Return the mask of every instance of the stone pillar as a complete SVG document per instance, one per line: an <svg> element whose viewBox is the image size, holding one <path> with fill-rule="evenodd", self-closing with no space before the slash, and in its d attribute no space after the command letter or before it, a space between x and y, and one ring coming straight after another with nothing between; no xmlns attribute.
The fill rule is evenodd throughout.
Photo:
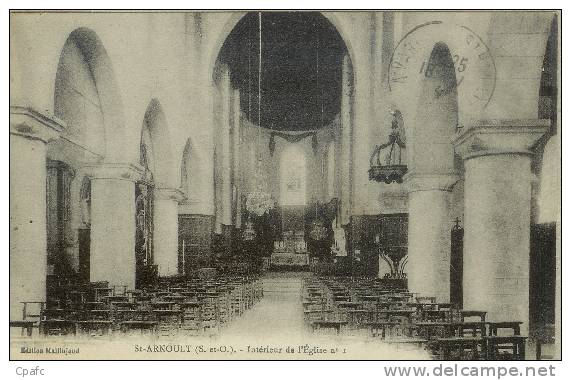
<svg viewBox="0 0 571 380"><path fill-rule="evenodd" d="M22 320L22 301L46 301L47 250L46 213L46 143L58 137L62 129L60 124L32 110L21 107L10 107L10 252L10 320Z"/></svg>
<svg viewBox="0 0 571 380"><path fill-rule="evenodd" d="M240 147L241 147L241 121L240 98L240 93L238 89L233 92L232 130L231 138L232 136L232 152L231 156L232 164L232 181L233 185L232 189L232 193L233 223L237 229L241 228L241 215L242 211L240 202L242 189L242 175Z"/></svg>
<svg viewBox="0 0 571 380"><path fill-rule="evenodd" d="M232 91L229 71L227 66L225 65L220 68L220 77L217 84L217 91L215 125L215 158L214 162L215 168L215 195L216 199L215 210L215 229L218 234L222 232L222 225L230 225L232 221L231 192L232 192L230 159L231 149L230 132L232 120L231 116L232 108Z"/></svg>
<svg viewBox="0 0 571 380"><path fill-rule="evenodd" d="M91 231L90 260L90 281L108 281L111 286L125 285L130 289L134 289L136 265L135 252L135 231L136 227L135 214L135 183L141 176L140 168L127 164L104 164L85 168L91 179Z"/></svg>
<svg viewBox="0 0 571 380"><path fill-rule="evenodd" d="M154 191L154 209L153 222L154 230L153 234L154 250L154 263L158 265L158 272L160 276L169 276L178 274L178 204L186 198L181 190L172 188L159 188Z"/></svg>
<svg viewBox="0 0 571 380"><path fill-rule="evenodd" d="M562 297L561 288L562 285L561 278L561 213L559 213L556 223L556 279L555 286L556 290L555 297L555 347L554 360L561 360L562 328L562 322L561 315L562 311L561 306L561 295Z"/></svg>
<svg viewBox="0 0 571 380"><path fill-rule="evenodd" d="M74 240L71 223L72 214L71 205L72 200L71 193L71 186L75 173L73 169L64 162L48 160L46 164L47 171L46 190L47 251L48 257L48 272L58 275L63 274L71 270L77 271L77 266L74 267L77 247L74 244Z"/></svg>
<svg viewBox="0 0 571 380"><path fill-rule="evenodd" d="M450 216L450 205L451 189L458 179L457 175L449 174L419 174L411 173L404 176L409 195L408 207L409 211L408 244L408 284L410 291L415 292L422 296L435 296L439 302L449 302L450 296L450 252L451 248L450 231L451 227Z"/></svg>
<svg viewBox="0 0 571 380"><path fill-rule="evenodd" d="M529 319L529 277L531 174L531 148L546 131L547 125L543 120L493 120L478 123L468 127L455 139L456 152L463 157L465 170L464 196L465 202L464 225L464 266L463 271L464 309L488 311L488 320L514 320L524 322L523 332L527 331Z"/></svg>
<svg viewBox="0 0 571 380"><path fill-rule="evenodd" d="M200 12L188 13L186 22L189 28L186 40L187 44L185 52L187 65L185 71L190 79L183 84L188 94L201 94L188 103L188 131L192 138L193 145L192 162L192 186L191 197L182 208L181 213L207 215L211 216L215 214L214 173L213 147L216 116L214 105L217 95L216 86L213 80L213 65L208 59L209 44L212 40L207 38L213 25L209 24L209 17Z"/></svg>
<svg viewBox="0 0 571 380"><path fill-rule="evenodd" d="M370 202L369 193L379 185L370 181L368 175L370 164L369 159L376 142L373 138L371 131L379 125L375 117L375 106L379 106L374 102L375 75L373 68L374 60L370 47L375 45L374 37L374 12L360 12L354 15L354 20L362 26L355 31L355 42L353 46L351 58L353 77L352 132L352 173L351 177L352 189L352 216L361 215L374 215L380 212L377 202Z"/></svg>
<svg viewBox="0 0 571 380"><path fill-rule="evenodd" d="M221 86L220 93L222 105L220 111L221 124L220 125L220 159L221 167L219 168L221 177L221 199L217 199L217 206L222 208L220 223L227 226L232 224L232 201L231 163L231 147L232 143L230 133L232 127L233 117L232 113L233 109L232 88L228 68L224 65L220 86Z"/></svg>
<svg viewBox="0 0 571 380"><path fill-rule="evenodd" d="M352 120L353 76L351 64L349 57L346 54L343 59L342 72L342 94L341 105L340 128L340 152L339 169L341 178L340 182L341 204L341 218L340 222L343 226L349 223L352 212L352 190L351 186L352 180Z"/></svg>

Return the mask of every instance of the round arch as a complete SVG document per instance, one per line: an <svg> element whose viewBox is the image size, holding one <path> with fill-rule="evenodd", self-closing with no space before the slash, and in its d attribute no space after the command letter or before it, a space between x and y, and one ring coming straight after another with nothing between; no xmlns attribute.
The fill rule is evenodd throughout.
<svg viewBox="0 0 571 380"><path fill-rule="evenodd" d="M535 217L538 223L555 223L560 212L560 204L556 201L561 187L560 168L560 160L561 154L560 149L560 132L561 124L559 120L559 76L558 61L559 51L558 20L554 17L551 24L551 29L547 39L540 83L538 109L538 118L543 119L549 119L551 123L550 131L542 139L538 145L538 151L532 163L532 169L539 178L538 187L535 195L536 203Z"/></svg>
<svg viewBox="0 0 571 380"><path fill-rule="evenodd" d="M279 185L280 192L279 201L281 206L300 206L307 204L307 174L308 170L307 165L306 153L303 148L296 144L289 144L281 153L279 169Z"/></svg>
<svg viewBox="0 0 571 380"><path fill-rule="evenodd" d="M227 38L238 23L248 12L232 12L228 14L226 22L224 22L222 27L216 35L216 38L208 55L207 64L208 72L212 74L212 81L216 81L216 68L219 54ZM350 62L354 62L354 58L355 56L351 41L348 35L348 33L343 26L339 16L331 12L318 12L322 15L332 24L339 34L344 43L347 50Z"/></svg>
<svg viewBox="0 0 571 380"><path fill-rule="evenodd" d="M490 41L491 54L496 55L497 76L500 83L497 87L490 105L486 110L485 118L496 118L533 119L537 117L536 106L539 99L540 81L544 55L553 20L557 18L554 11L545 11L543 12L494 12L490 19L487 34ZM512 101L515 93L519 96L517 102Z"/></svg>
<svg viewBox="0 0 571 380"><path fill-rule="evenodd" d="M490 47L484 38L469 27L448 22L438 21L432 21L415 27L406 33L395 47L389 65L388 84L391 95L391 102L402 112L406 127L413 123L417 104L410 101L411 95L419 93L427 74L433 68L429 64L435 46L440 44L445 45L451 55L457 82L456 86L458 109L458 118L460 124L474 120L481 119L494 105L497 94L498 64Z"/></svg>
<svg viewBox="0 0 571 380"><path fill-rule="evenodd" d="M200 153L190 137L189 137L185 145L181 161L180 171L181 175L180 177L181 181L180 185L181 189L187 196L187 201L190 203L196 202L200 197L200 193L199 178L201 178L201 171L202 170L200 163Z"/></svg>
<svg viewBox="0 0 571 380"><path fill-rule="evenodd" d="M147 131L149 135L150 147L153 151L148 156L153 158L149 165L152 168L154 181L161 186L171 187L172 183L176 177L174 173L174 167L172 159L172 152L167 120L160 102L154 98L150 102L145 113L143 121L143 127L141 133L141 144L145 141L144 135Z"/></svg>
<svg viewBox="0 0 571 380"><path fill-rule="evenodd" d="M119 162L126 161L124 145L125 129L123 106L113 67L106 50L97 34L91 29L80 27L70 33L61 51L60 58L55 80L54 101L54 113L67 121L68 116L61 110L60 103L63 92L62 82L66 64L68 47L72 46L78 50L93 80L101 111L104 134L104 160L108 162Z"/></svg>
<svg viewBox="0 0 571 380"><path fill-rule="evenodd" d="M190 184L190 179L191 175L190 170L192 155L192 149L190 137L186 143L183 152L181 163L181 169L180 182L181 180L180 188L188 195L191 183Z"/></svg>
<svg viewBox="0 0 571 380"><path fill-rule="evenodd" d="M458 93L457 95L455 68L449 46L442 41L429 46L431 50L426 62L429 69L424 72L418 84L417 100L408 111L410 122L407 131L407 152L409 171L404 177L408 190L408 258L407 271L410 290L425 295L430 294L447 303L450 299L450 226L451 218L450 191L457 181L454 154L453 138L458 120Z"/></svg>
<svg viewBox="0 0 571 380"><path fill-rule="evenodd" d="M423 77L420 83L415 113L411 117L412 124L408 131L409 135L408 142L410 148L409 159L409 170L414 173L432 173L447 174L454 171L454 148L452 142L458 123L458 102L457 81L455 73L455 67L449 47L443 42L437 42L432 48Z"/></svg>

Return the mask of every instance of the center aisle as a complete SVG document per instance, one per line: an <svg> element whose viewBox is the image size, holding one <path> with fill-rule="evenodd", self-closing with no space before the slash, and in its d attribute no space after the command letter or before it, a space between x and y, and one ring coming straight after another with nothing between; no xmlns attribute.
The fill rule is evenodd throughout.
<svg viewBox="0 0 571 380"><path fill-rule="evenodd" d="M289 274L275 274L269 273L263 280L264 297L251 309L246 312L223 330L221 334L221 338L237 338L247 336L254 339L286 337L296 339L306 335L303 318L303 310L300 299L303 273L299 275Z"/></svg>
<svg viewBox="0 0 571 380"><path fill-rule="evenodd" d="M223 329L220 334L219 341L224 344L232 344L239 352L236 358L247 359L389 359L429 359L425 351L415 347L388 345L367 336L347 334L333 335L312 334L305 325L303 318L304 313L301 301L302 278L312 275L306 272L290 272L288 273L267 273L263 279L264 296L258 303ZM285 347L292 347L294 352L286 353Z"/></svg>

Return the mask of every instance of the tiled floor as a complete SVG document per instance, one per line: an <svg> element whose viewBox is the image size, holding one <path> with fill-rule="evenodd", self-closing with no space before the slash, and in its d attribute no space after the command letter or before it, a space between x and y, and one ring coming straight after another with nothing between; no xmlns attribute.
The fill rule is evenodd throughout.
<svg viewBox="0 0 571 380"><path fill-rule="evenodd" d="M271 276L264 279L264 296L256 305L223 329L221 338L230 337L240 337L246 335L250 338L278 338L284 337L293 338L303 338L306 334L303 319L303 309L300 301L301 283L301 277L291 277Z"/></svg>
<svg viewBox="0 0 571 380"><path fill-rule="evenodd" d="M330 331L326 331L322 334L315 334L310 332L303 321L303 309L301 303L301 282L304 274L297 273L281 274L269 273L264 280L264 296L262 300L222 330L219 341L227 341L240 342L252 347L260 346L265 347L293 347L299 351L302 346L308 346L310 350L315 347L331 349L338 349L338 354L327 358L334 359L428 359L427 353L416 347L389 345L372 339L367 335L337 335ZM324 358L313 355L306 358L310 359ZM304 357L296 356L297 360ZM283 359L288 357L279 356Z"/></svg>
<svg viewBox="0 0 571 380"><path fill-rule="evenodd" d="M383 359L405 356L409 358L424 358L426 353L410 347L397 347L393 345L385 345L377 340L372 340L366 335L322 335L310 333L304 323L303 318L303 309L300 301L302 278L310 274L302 272L274 273L265 274L264 285L264 298L252 308L223 329L220 336L221 340L247 341L254 345L283 345L284 343L299 342L328 344L333 341L337 344L354 347L356 343L360 350L364 349L369 353L379 353L374 358ZM526 359L535 360L535 344L528 344L526 350ZM543 358L547 359L551 357L554 345L547 345L543 347L544 353Z"/></svg>
<svg viewBox="0 0 571 380"><path fill-rule="evenodd" d="M383 360L408 359L429 359L428 353L422 349L414 346L389 344L370 337L367 333L359 334L353 331L349 334L336 335L334 332L325 330L320 333L310 333L303 320L303 309L301 303L301 291L302 279L308 273L293 273L268 273L264 279L264 297L250 309L222 329L219 336L208 338L170 337L159 341L169 343L180 340L186 344L225 345L232 345L237 352L235 359L372 359ZM70 344L75 347L79 343L83 344L82 348L86 353L91 351L100 353L102 358L106 358L104 352L113 352L116 357L132 357L132 346L126 344L103 350L97 347L110 345L111 341L103 339L99 341L79 342L73 336L60 339L53 337L53 342ZM292 347L295 352L294 356L250 353L251 349L273 347ZM305 353L317 347L338 350L336 354L323 356ZM22 344L27 345L30 341L23 338L15 338L13 349L17 352ZM525 354L528 359L535 359L535 347L529 343ZM544 347L544 357L547 358L553 354L553 345ZM139 345L147 341L142 336L133 341ZM47 344L45 339L36 342L41 346ZM148 358L156 358L157 356L149 355ZM224 355L219 358L230 358Z"/></svg>

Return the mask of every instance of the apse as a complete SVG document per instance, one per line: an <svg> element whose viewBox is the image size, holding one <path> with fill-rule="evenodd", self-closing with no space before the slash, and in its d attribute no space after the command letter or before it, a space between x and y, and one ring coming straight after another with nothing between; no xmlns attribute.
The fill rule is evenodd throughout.
<svg viewBox="0 0 571 380"><path fill-rule="evenodd" d="M231 71L233 86L239 89L242 95L240 103L241 110L252 123L276 130L291 131L314 130L330 124L339 112L341 95L341 66L346 47L337 30L324 16L317 12L262 12L261 66L262 70L260 78L262 105L261 121L257 118L260 39L259 13L250 12L241 19L226 39L219 56L219 62L228 65Z"/></svg>
<svg viewBox="0 0 571 380"><path fill-rule="evenodd" d="M559 359L561 338L561 111L560 12L443 12L433 21L434 12L364 11L266 11L55 12L18 10L11 15L10 64L10 359L50 359L225 360L390 360L487 360ZM491 91L482 103L482 86ZM402 65L398 78L391 74Z"/></svg>

